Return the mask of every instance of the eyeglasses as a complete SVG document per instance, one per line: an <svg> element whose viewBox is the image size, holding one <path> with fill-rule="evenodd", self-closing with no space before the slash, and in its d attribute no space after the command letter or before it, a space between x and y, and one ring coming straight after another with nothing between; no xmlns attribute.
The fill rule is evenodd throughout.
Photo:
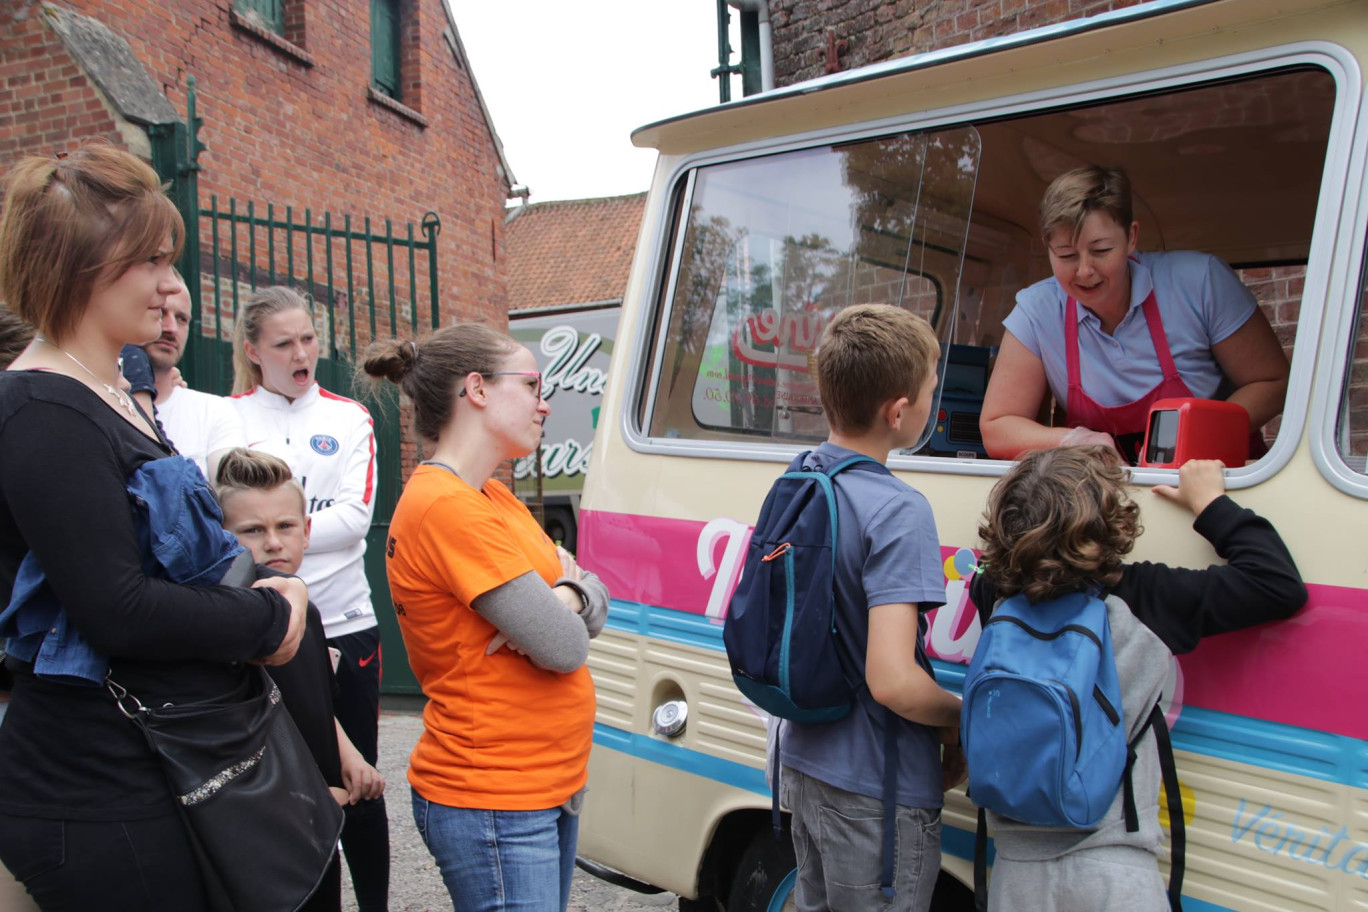
<svg viewBox="0 0 1368 912"><path fill-rule="evenodd" d="M521 376L535 379L535 385L531 387L535 395L539 400L541 397L542 383L543 379L540 371L494 371L492 372L480 371L481 376L485 377L504 376ZM464 387L458 392L458 397L462 397L466 396L466 391Z"/></svg>

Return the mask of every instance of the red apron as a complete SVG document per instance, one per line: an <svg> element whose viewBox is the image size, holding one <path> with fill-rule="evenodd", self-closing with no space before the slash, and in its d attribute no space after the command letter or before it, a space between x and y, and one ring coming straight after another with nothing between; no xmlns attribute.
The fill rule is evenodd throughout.
<svg viewBox="0 0 1368 912"><path fill-rule="evenodd" d="M1066 422L1069 427L1083 427L1110 434L1116 442L1118 450L1130 464L1136 464L1146 431L1150 407L1156 401L1167 398L1186 398L1194 396L1180 376L1171 355L1154 293L1152 289L1141 305L1163 375L1161 382L1142 397L1128 404L1112 407L1101 406L1083 391L1080 370L1077 304L1072 297L1067 297L1065 326L1068 388L1066 402Z"/></svg>
<svg viewBox="0 0 1368 912"><path fill-rule="evenodd" d="M1119 452L1131 464L1137 463L1147 428L1150 407L1156 401L1166 398L1186 398L1194 396L1180 376L1171 355L1154 292L1152 289L1141 305L1163 375L1161 382L1144 396L1126 405L1104 408L1084 393L1081 382L1078 337L1077 302L1071 297L1067 297L1065 326L1068 381L1066 405L1066 422L1069 427L1083 427L1111 434ZM1251 428L1249 444L1249 458L1257 458L1268 452L1260 429Z"/></svg>

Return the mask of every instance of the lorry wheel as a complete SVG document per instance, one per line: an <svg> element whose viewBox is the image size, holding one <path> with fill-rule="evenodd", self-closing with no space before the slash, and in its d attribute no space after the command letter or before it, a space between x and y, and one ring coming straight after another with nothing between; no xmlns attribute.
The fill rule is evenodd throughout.
<svg viewBox="0 0 1368 912"><path fill-rule="evenodd" d="M726 908L727 912L790 912L796 908L793 892L797 877L796 862L791 842L787 837L787 827L783 839L776 839L769 827L765 827L752 838L739 862L730 887Z"/></svg>

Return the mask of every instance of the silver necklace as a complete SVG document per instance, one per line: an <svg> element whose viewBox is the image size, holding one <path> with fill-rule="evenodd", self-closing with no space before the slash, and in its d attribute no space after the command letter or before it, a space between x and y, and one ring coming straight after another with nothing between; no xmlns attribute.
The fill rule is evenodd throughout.
<svg viewBox="0 0 1368 912"><path fill-rule="evenodd" d="M134 405L130 397L116 387L103 381L79 360L69 352L42 336L36 335L35 339L48 345L64 355L84 371L94 380L101 385L116 402L131 416L136 419L140 419L140 414Z"/></svg>

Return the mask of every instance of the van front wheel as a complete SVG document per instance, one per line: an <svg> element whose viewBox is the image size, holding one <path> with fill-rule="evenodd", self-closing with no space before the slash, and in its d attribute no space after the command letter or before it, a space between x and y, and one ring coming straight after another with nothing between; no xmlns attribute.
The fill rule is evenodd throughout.
<svg viewBox="0 0 1368 912"><path fill-rule="evenodd" d="M767 826L752 838L738 864L729 889L726 912L794 912L796 904L793 894L797 875L795 857L786 826L782 839L776 839L771 829Z"/></svg>

